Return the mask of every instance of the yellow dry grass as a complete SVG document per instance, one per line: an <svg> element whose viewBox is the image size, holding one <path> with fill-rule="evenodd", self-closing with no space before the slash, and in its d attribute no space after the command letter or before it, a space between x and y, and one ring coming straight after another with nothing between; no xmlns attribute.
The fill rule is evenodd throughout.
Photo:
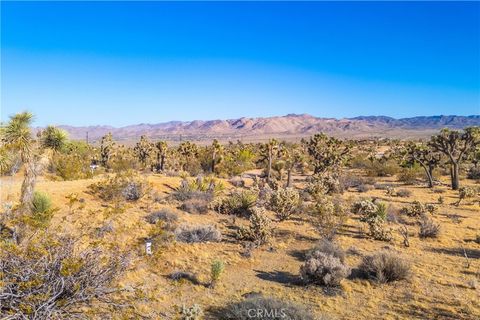
<svg viewBox="0 0 480 320"><path fill-rule="evenodd" d="M400 234L395 231L393 243L372 240L364 236L362 223L354 217L350 217L338 238L340 244L348 252L346 262L355 269L362 257L388 246L404 254L412 262L412 276L408 280L384 285L380 285L355 277L343 281L342 292L336 295L327 295L321 287L298 285L301 253L312 247L319 236L308 221L298 219L277 223L273 245L256 249L251 259L241 256L243 248L228 235L233 232L229 227L233 222L231 218L211 212L205 215L193 215L178 210L161 201L142 200L137 203L126 203L124 212L112 212L99 200L86 192L88 186L99 179L54 182L40 176L37 189L50 194L52 201L59 209L52 221L52 228L81 237L83 245L97 246L130 252L132 265L119 283L136 295L135 305L137 312L151 318L174 319L176 306L198 304L204 308L217 307L239 299L246 293L257 292L303 304L317 314L327 314L337 319L480 319L479 295L480 291L480 244L473 241L479 232L480 206L467 201L459 207L451 205L457 198L457 193L443 186L444 193L439 194L420 186L399 186L412 192L409 198L390 197L382 190L371 190L366 193L346 192L342 197L349 198L375 196L399 208L415 200L435 203L441 194L446 201L432 218L442 226L439 239L419 240L417 225L407 226L411 233L409 249L403 246ZM178 211L181 223L196 224L215 224L224 233L226 240L219 243L204 243L194 244L172 243L164 247L154 247L155 255L146 257L143 251L143 239L153 227L143 219L148 213L165 207ZM226 270L215 288L183 281L177 282L167 279L170 273L180 270L195 273L201 282L208 282L211 262L216 259L224 260ZM17 200L22 177L1 177L1 202ZM155 191L163 198L180 183L180 178L149 175L148 179ZM85 208L71 211L65 197L75 192L85 200ZM95 230L108 221L112 222L115 231L102 238L94 237ZM399 184L392 178L384 178L378 182ZM391 227L397 230L398 224Z"/></svg>

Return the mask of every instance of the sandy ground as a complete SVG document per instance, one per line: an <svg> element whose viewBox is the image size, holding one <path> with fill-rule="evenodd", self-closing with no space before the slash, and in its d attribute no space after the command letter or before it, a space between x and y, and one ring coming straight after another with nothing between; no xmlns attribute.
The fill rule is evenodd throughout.
<svg viewBox="0 0 480 320"><path fill-rule="evenodd" d="M318 315L326 314L336 319L480 319L480 245L473 241L480 232L480 205L467 202L459 207L451 205L457 198L457 193L442 186L445 203L432 218L441 224L441 233L438 239L421 240L418 236L418 225L407 226L411 234L409 248L403 247L400 233L394 232L395 240L390 243L372 240L365 237L363 224L353 215L338 236L338 242L348 252L346 262L354 269L353 276L343 281L341 293L329 294L320 287L304 286L299 283L299 269L302 263L302 254L314 245L319 236L304 216L275 224L276 230L272 245L256 249L250 259L240 255L245 250L233 237L232 218L212 212L205 215L192 215L176 209L164 201L143 200L123 205L124 211L116 212L108 208L105 203L87 193L87 186L100 179L54 182L40 176L37 188L51 195L53 204L59 208L52 221L52 229L80 236L82 246L97 246L130 252L132 258L130 268L120 282L136 300L134 304L138 313L152 319L173 319L177 306L199 304L205 309L216 307L241 299L242 295L252 292L260 292L266 295L290 300L304 305ZM143 218L149 213L167 206L177 211L183 224L214 224L223 232L224 240L219 243L186 244L173 242L164 247L154 246L154 255L149 257L143 254L143 241L152 227ZM408 280L386 285L379 285L355 276L355 270L363 256L379 250L387 246L401 252L412 262L412 276ZM415 200L435 203L440 195L420 186L400 186L413 192L411 197L403 198L386 196L384 190L373 190L361 194L352 190L343 194L345 198L376 196L399 208ZM174 282L167 276L176 270L194 272L202 283L208 281L211 261L222 259L226 265L225 271L215 289L186 281ZM163 198L180 183L180 178L149 175L148 179L159 199ZM21 181L19 177L1 177L1 202L9 202L18 199ZM65 196L76 192L85 201L82 209L69 208ZM115 231L102 238L96 237L96 229L108 221L112 222ZM378 181L396 183L392 177ZM234 223L245 223L241 218ZM392 224L392 229L398 229L398 225Z"/></svg>

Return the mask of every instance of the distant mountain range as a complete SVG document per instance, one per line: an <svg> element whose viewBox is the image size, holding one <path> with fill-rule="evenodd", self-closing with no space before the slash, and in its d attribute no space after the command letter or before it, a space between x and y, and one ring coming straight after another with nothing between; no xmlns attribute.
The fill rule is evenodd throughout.
<svg viewBox="0 0 480 320"><path fill-rule="evenodd" d="M215 138L226 141L239 139L253 141L266 139L272 137L291 139L307 136L320 132L324 132L331 135L342 137L395 137L399 138L418 137L425 137L445 127L459 129L470 126L480 126L480 115L462 116L427 116L397 119L384 116L363 116L341 119L316 117L306 114L287 114L289 115L260 118L249 118L245 117L227 120L190 121L186 122L176 121L154 124L138 124L117 128L109 126L88 126L84 127L64 126L58 126L69 132L71 139L85 139L88 131L89 142L98 141L101 137L109 132L113 134L114 139L130 141L137 140L141 135L145 135L152 139L163 139L172 141L187 140L209 140Z"/></svg>

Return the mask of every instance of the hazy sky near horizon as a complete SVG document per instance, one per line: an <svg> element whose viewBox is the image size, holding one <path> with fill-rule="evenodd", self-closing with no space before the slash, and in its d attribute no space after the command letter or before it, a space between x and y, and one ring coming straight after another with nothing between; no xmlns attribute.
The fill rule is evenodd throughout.
<svg viewBox="0 0 480 320"><path fill-rule="evenodd" d="M299 3L277 2L205 2L7 2L1 1L1 116L4 121L11 114L24 110L32 111L36 116L36 125L56 124L85 125L103 124L117 126L141 123L155 123L173 120L220 119L306 113L322 117L352 117L360 115L385 115L395 117L448 114L466 115L480 114L480 2L368 2L305 2Z"/></svg>

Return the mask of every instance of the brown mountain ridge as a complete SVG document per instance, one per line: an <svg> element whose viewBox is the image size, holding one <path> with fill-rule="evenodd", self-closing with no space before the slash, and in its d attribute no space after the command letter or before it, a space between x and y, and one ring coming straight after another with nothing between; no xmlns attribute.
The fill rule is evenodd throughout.
<svg viewBox="0 0 480 320"><path fill-rule="evenodd" d="M89 140L93 142L98 140L110 131L116 140L137 140L141 135L145 135L152 139L163 139L171 141L176 141L189 139L198 141L216 138L223 140L248 140L253 141L267 139L273 137L289 139L295 139L321 132L340 137L354 137L358 138L375 137L405 138L414 137L425 137L445 127L459 129L470 126L480 126L480 115L462 116L449 115L431 116L425 116L397 119L384 116L363 116L341 119L316 117L306 114L290 114L283 116L264 117L254 118L244 117L236 119L218 120L173 121L155 124L140 124L121 127L103 126L88 126L80 127L61 125L60 127L67 131L72 139L85 139L88 131Z"/></svg>

